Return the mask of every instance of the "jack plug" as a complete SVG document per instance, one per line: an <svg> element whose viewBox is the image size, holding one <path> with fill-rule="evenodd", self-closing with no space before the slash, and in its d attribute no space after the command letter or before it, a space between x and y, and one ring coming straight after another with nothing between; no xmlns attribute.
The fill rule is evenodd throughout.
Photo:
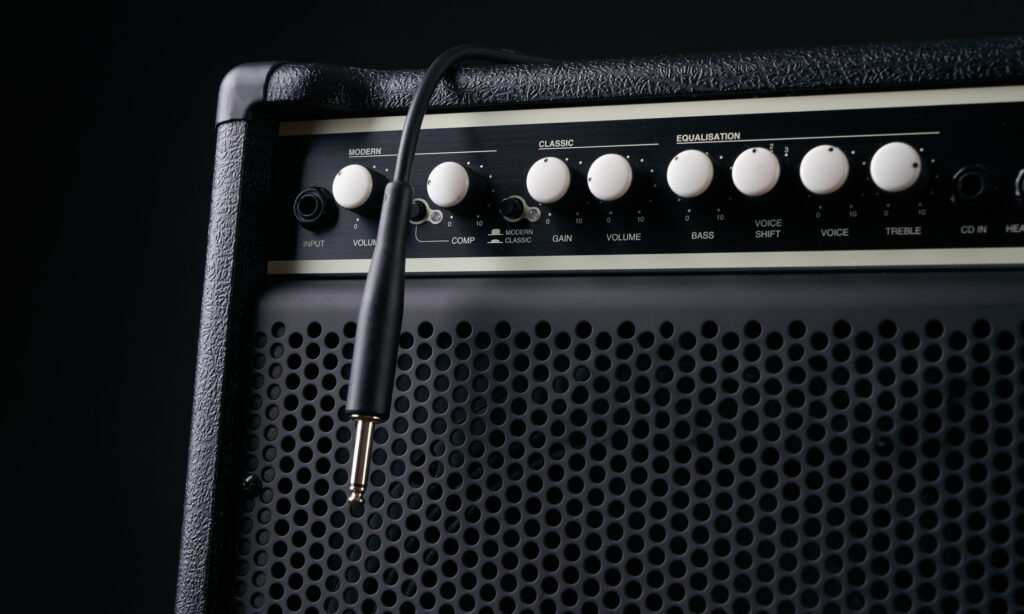
<svg viewBox="0 0 1024 614"><path fill-rule="evenodd" d="M352 416L356 423L356 430L353 445L353 453L348 502L363 504L367 488L372 449L372 439L374 427L379 420L360 416Z"/></svg>

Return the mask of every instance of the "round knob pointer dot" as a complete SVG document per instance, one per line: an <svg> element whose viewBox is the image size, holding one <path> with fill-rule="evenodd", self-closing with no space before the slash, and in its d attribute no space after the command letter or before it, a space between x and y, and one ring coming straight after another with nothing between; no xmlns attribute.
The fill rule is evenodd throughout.
<svg viewBox="0 0 1024 614"><path fill-rule="evenodd" d="M527 190L531 198L542 204L554 204L563 198L569 190L571 183L571 172L568 166L560 159L553 157L546 157L536 161L530 168L526 178Z"/></svg>
<svg viewBox="0 0 1024 614"><path fill-rule="evenodd" d="M666 176L669 187L673 193L682 198L694 198L704 193L711 185L714 174L714 167L709 157L704 153L694 149L690 149L677 154L668 165Z"/></svg>
<svg viewBox="0 0 1024 614"><path fill-rule="evenodd" d="M332 184L332 194L336 203L347 210L356 210L365 204L370 198L374 189L374 181L373 174L365 166L358 164L351 164L342 168L335 177Z"/></svg>
<svg viewBox="0 0 1024 614"><path fill-rule="evenodd" d="M847 181L849 174L849 162L843 151L837 147L830 145L820 145L810 150L803 158L800 165L799 173L802 184L809 192L819 195L826 195L838 191Z"/></svg>
<svg viewBox="0 0 1024 614"><path fill-rule="evenodd" d="M895 193L906 191L915 185L920 177L922 169L922 161L918 152L909 144L902 142L891 142L884 145L875 152L870 163L870 175L872 180L878 188L886 192Z"/></svg>
<svg viewBox="0 0 1024 614"><path fill-rule="evenodd" d="M431 201L440 207L449 208L456 206L464 200L470 191L470 179L468 171L456 162L448 161L437 165L430 173L427 182L427 192Z"/></svg>
<svg viewBox="0 0 1024 614"><path fill-rule="evenodd" d="M587 177L588 188L593 196L602 201L609 202L620 199L628 192L633 180L633 171L632 166L626 158L618 154L605 154L596 159L590 166Z"/></svg>
<svg viewBox="0 0 1024 614"><path fill-rule="evenodd" d="M735 186L743 195L754 197L765 195L775 187L780 177L781 169L778 159L770 150L759 147L755 147L743 151L734 161L732 169L732 179Z"/></svg>

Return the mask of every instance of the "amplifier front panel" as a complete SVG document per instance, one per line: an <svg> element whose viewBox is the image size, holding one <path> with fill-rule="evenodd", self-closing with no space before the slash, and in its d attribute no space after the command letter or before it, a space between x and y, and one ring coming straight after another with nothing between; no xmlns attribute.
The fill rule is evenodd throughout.
<svg viewBox="0 0 1024 614"><path fill-rule="evenodd" d="M410 228L408 270L412 273L662 270L1024 264L1024 85L941 90L482 112L428 116L418 149L411 184L432 216ZM385 117L282 124L276 146L273 191L268 207L268 271L273 274L359 274L367 269L377 229L373 213L341 209L331 226L312 230L296 224L291 203L302 189L320 186L329 192L340 169L356 163L390 180L402 119ZM451 161L467 169L481 184L479 197L472 207L445 209L430 201L426 185L433 167ZM888 143L905 143L920 159L920 178L912 188L896 193L881 191L871 176L876 154ZM816 195L804 186L800 168L807 154L818 146L834 147L848 163L848 177L834 194ZM779 182L763 196L749 197L739 191L732 177L739 155L753 148L779 160ZM677 197L666 180L669 164L686 149L698 152L712 162L713 178L706 192L693 198ZM547 157L570 168L574 187L560 201L546 206L532 199L525 181L532 164ZM610 153L626 158L634 178L625 196L611 202L600 201L587 189L593 162ZM532 217L509 221L498 210L510 201L520 202Z"/></svg>
<svg viewBox="0 0 1024 614"><path fill-rule="evenodd" d="M364 507L345 504L352 432L342 414L361 280L296 280L271 283L259 300L251 342L252 369L241 437L243 488L229 514L237 528L225 597L237 612L756 612L1020 611L1024 604L1024 314L1020 308L1021 272L884 273L436 278L409 279L393 417L376 431L371 493Z"/></svg>

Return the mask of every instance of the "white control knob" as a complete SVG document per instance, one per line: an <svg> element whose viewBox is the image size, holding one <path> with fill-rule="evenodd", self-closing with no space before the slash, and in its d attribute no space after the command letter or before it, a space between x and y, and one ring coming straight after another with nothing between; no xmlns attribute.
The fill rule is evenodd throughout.
<svg viewBox="0 0 1024 614"><path fill-rule="evenodd" d="M348 210L355 210L367 203L373 193L375 185L373 173L363 165L357 164L351 164L342 168L333 179L332 192L335 202L340 206Z"/></svg>
<svg viewBox="0 0 1024 614"><path fill-rule="evenodd" d="M431 201L440 207L449 208L456 206L464 200L470 191L470 177L468 171L456 162L448 161L436 166L429 175L427 182L427 192Z"/></svg>
<svg viewBox="0 0 1024 614"><path fill-rule="evenodd" d="M892 193L902 192L912 187L918 180L921 174L922 162L919 153L909 144L902 142L891 142L884 145L875 152L870 164L870 175L872 180L879 189Z"/></svg>
<svg viewBox="0 0 1024 614"><path fill-rule="evenodd" d="M826 195L838 191L845 183L849 176L849 163L847 157L840 148L830 145L820 145L810 150L802 159L799 170L800 179L805 188L811 193L819 195Z"/></svg>
<svg viewBox="0 0 1024 614"><path fill-rule="evenodd" d="M734 161L732 169L732 179L735 186L742 194L751 197L761 196L771 191L776 185L780 177L781 169L778 159L770 150L759 147L755 147L743 151Z"/></svg>
<svg viewBox="0 0 1024 614"><path fill-rule="evenodd" d="M588 188L594 197L602 201L609 202L622 198L627 192L632 184L633 178L633 171L632 166L626 158L618 154L605 154L596 159L591 165L588 171L587 180Z"/></svg>
<svg viewBox="0 0 1024 614"><path fill-rule="evenodd" d="M694 198L704 193L711 185L714 174L714 167L709 157L703 152L694 149L690 149L677 154L669 163L666 174L667 182L672 192L681 198Z"/></svg>
<svg viewBox="0 0 1024 614"><path fill-rule="evenodd" d="M554 204L563 198L569 190L572 178L570 169L562 160L554 157L546 157L536 161L530 168L526 178L527 191L533 199L542 204Z"/></svg>

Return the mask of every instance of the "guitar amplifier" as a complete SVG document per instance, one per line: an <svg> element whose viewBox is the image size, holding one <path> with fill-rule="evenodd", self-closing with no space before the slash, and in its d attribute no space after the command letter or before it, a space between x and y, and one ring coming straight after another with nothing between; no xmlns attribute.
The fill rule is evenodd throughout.
<svg viewBox="0 0 1024 614"><path fill-rule="evenodd" d="M374 248L382 182L392 175L403 116L422 73L283 63L240 65L223 82L218 109L217 148L177 603L178 612L1021 612L1024 606L1024 37L985 40L467 68L453 71L434 95L411 172L415 196L407 247L407 288L391 419L376 427L365 503L347 503L354 428L343 412L363 280Z"/></svg>

